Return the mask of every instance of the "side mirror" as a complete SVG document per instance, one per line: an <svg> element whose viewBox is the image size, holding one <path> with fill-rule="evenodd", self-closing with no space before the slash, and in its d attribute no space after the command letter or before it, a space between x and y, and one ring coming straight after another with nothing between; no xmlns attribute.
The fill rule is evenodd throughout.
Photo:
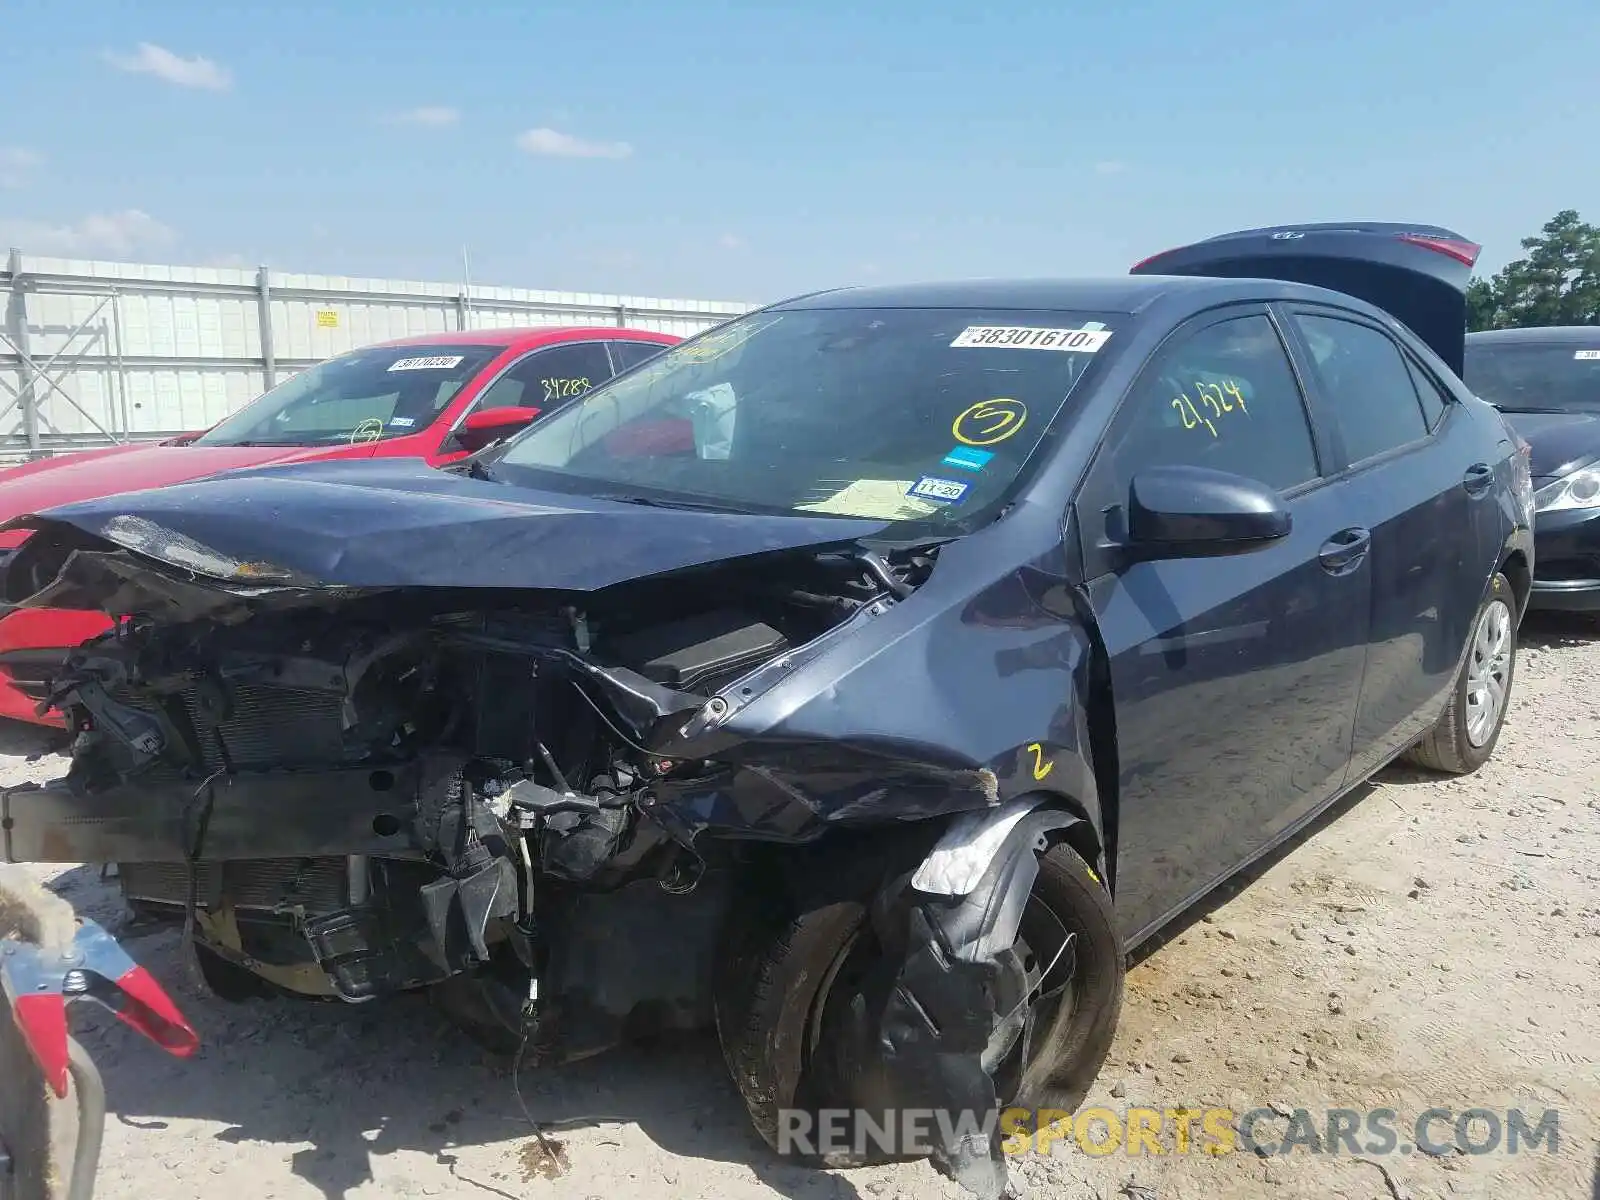
<svg viewBox="0 0 1600 1200"><path fill-rule="evenodd" d="M1193 466L1170 465L1149 468L1136 474L1130 485L1127 513L1127 548L1141 558L1172 558L1232 555L1263 548L1289 535L1293 521L1276 490L1260 482L1239 475Z"/></svg>
<svg viewBox="0 0 1600 1200"><path fill-rule="evenodd" d="M540 408L505 406L479 410L469 415L455 433L454 439L460 447L470 452L476 452L523 429L539 415Z"/></svg>

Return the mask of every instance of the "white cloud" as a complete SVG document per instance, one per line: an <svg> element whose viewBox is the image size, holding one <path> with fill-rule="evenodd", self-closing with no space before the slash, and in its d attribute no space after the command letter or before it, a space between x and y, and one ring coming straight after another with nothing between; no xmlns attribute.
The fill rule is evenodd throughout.
<svg viewBox="0 0 1600 1200"><path fill-rule="evenodd" d="M0 188L14 188L23 186L30 178L34 169L42 163L42 157L33 151L24 147L12 146L0 146Z"/></svg>
<svg viewBox="0 0 1600 1200"><path fill-rule="evenodd" d="M1093 168L1096 174L1104 176L1119 174L1127 170L1128 164L1120 160L1106 160L1095 163Z"/></svg>
<svg viewBox="0 0 1600 1200"><path fill-rule="evenodd" d="M28 253L65 256L98 255L120 256L151 252L169 247L178 239L175 231L141 210L128 209L117 212L89 215L74 223L58 224L37 220L0 218L0 245L14 246Z"/></svg>
<svg viewBox="0 0 1600 1200"><path fill-rule="evenodd" d="M576 158L625 159L632 155L633 147L627 142L604 142L587 140L544 127L524 131L516 140L519 147L526 152L535 155Z"/></svg>
<svg viewBox="0 0 1600 1200"><path fill-rule="evenodd" d="M420 106L396 114L394 118L395 123L428 128L441 128L453 126L459 122L461 114L458 109L447 106Z"/></svg>
<svg viewBox="0 0 1600 1200"><path fill-rule="evenodd" d="M746 248L747 242L741 237L733 233L724 233L718 240L718 244L724 249L736 251Z"/></svg>
<svg viewBox="0 0 1600 1200"><path fill-rule="evenodd" d="M231 87L232 79L230 72L213 61L203 57L184 58L161 46L142 41L133 55L125 55L108 52L105 57L114 66L128 72L149 74L175 85L206 90L225 91Z"/></svg>

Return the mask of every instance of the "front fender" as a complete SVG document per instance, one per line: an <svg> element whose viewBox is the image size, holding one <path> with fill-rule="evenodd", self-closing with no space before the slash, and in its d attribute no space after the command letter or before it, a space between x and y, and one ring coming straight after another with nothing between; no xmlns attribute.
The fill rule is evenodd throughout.
<svg viewBox="0 0 1600 1200"><path fill-rule="evenodd" d="M957 814L912 876L911 886L922 893L951 897L969 896L978 886L1001 853L1016 854L1043 834L1087 823L1098 848L1103 846L1102 832L1094 814L1082 815L1061 808L1061 798L1041 792L1018 797L995 808Z"/></svg>

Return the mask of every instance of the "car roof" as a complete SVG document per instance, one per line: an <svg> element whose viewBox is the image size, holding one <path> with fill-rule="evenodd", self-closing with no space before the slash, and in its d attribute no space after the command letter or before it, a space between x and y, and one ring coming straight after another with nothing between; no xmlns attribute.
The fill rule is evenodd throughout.
<svg viewBox="0 0 1600 1200"><path fill-rule="evenodd" d="M1546 326L1487 330L1468 333L1466 339L1468 345L1492 345L1506 343L1535 343L1565 345L1581 343L1587 345L1600 344L1600 326Z"/></svg>
<svg viewBox="0 0 1600 1200"><path fill-rule="evenodd" d="M1377 312L1364 302L1349 295L1309 285L1262 278L1248 279L1210 277L1145 275L1097 278L1027 279L993 279L837 288L796 297L770 306L775 310L842 308L968 308L1081 311L1135 315L1162 301L1192 299L1196 308L1236 300L1317 300Z"/></svg>
<svg viewBox="0 0 1600 1200"><path fill-rule="evenodd" d="M567 340L577 337L614 340L639 340L669 342L679 339L660 332L605 325L582 326L530 326L441 332L415 335L383 342L382 346L428 345L460 345L509 347Z"/></svg>

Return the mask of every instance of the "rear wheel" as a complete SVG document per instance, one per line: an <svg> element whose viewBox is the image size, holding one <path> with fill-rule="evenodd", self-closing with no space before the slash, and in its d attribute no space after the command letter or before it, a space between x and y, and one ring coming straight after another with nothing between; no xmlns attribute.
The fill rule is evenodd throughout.
<svg viewBox="0 0 1600 1200"><path fill-rule="evenodd" d="M1508 711L1515 671L1517 643L1517 604L1511 584L1505 576L1497 573L1473 623L1466 655L1445 709L1435 727L1405 755L1407 760L1425 768L1451 774L1465 774L1476 770L1491 757Z"/></svg>
<svg viewBox="0 0 1600 1200"><path fill-rule="evenodd" d="M716 1021L725 1059L757 1130L773 1149L784 1152L779 1135L782 1110L848 1107L849 1079L870 1065L848 1060L853 1051L832 1034L844 1013L860 996L859 984L883 955L860 903L844 902L823 906L782 922L751 922L733 938L723 962L716 1000ZM1015 944L1002 954L993 998L1000 1019L981 1058L1002 1106L1016 1104L1076 1110L1100 1070L1114 1035L1122 999L1124 955L1109 896L1086 862L1063 844L1043 854ZM849 1165L833 1155L829 1165ZM864 1154L851 1162L875 1161Z"/></svg>

